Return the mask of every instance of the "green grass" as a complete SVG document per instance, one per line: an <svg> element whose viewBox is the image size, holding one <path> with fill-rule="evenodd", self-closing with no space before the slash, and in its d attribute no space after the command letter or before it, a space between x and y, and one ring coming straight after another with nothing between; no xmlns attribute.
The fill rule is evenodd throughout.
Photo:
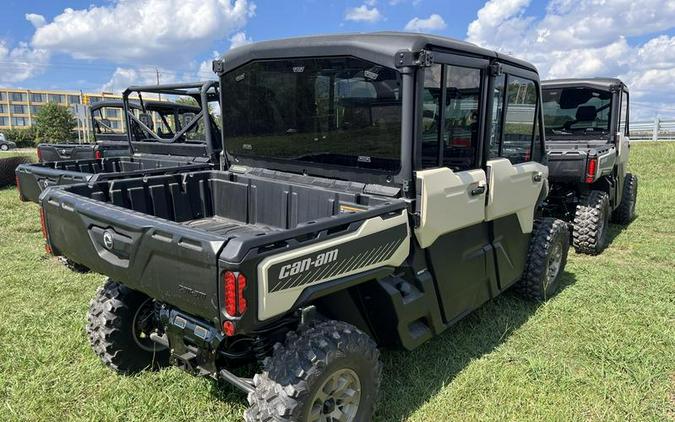
<svg viewBox="0 0 675 422"><path fill-rule="evenodd" d="M415 352L383 352L385 366L383 388L377 419L383 421L518 420L675 420L675 163L675 143L653 144L642 143L632 146L631 169L640 176L638 218L627 228L612 226L612 241L610 248L597 258L571 254L564 278L565 288L557 297L537 306L508 293L486 305ZM84 331L87 303L104 278L98 274L77 275L44 254L36 205L18 202L16 190L0 190L0 420L202 420L239 421L246 405L244 396L229 386L199 379L173 368L131 377L117 376L105 368L90 350Z"/></svg>

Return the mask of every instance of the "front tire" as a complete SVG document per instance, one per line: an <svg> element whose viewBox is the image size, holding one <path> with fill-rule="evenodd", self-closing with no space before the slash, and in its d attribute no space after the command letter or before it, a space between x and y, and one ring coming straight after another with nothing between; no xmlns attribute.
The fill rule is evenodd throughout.
<svg viewBox="0 0 675 422"><path fill-rule="evenodd" d="M638 177L630 173L627 173L624 182L621 202L614 212L613 217L613 221L618 224L625 225L629 224L634 219L638 189Z"/></svg>
<svg viewBox="0 0 675 422"><path fill-rule="evenodd" d="M1 145L0 146L0 150L4 151L8 151L9 150L9 146L5 144Z"/></svg>
<svg viewBox="0 0 675 422"><path fill-rule="evenodd" d="M573 224L573 245L577 253L582 253L592 255L596 255L602 252L607 245L608 230L610 214L610 209L609 196L604 192L594 190L583 196L577 206Z"/></svg>
<svg viewBox="0 0 675 422"><path fill-rule="evenodd" d="M150 297L109 279L98 291L90 305L86 330L89 337L92 348L104 364L117 372L128 374L136 373L146 369L157 369L168 364L169 358L169 351L164 347L152 341L148 336L154 328L153 320L154 304Z"/></svg>
<svg viewBox="0 0 675 422"><path fill-rule="evenodd" d="M530 243L527 262L524 274L514 287L519 294L528 299L538 301L543 301L553 296L558 290L561 276L566 264L569 247L569 232L566 223L561 220L546 217L535 220L533 231Z"/></svg>
<svg viewBox="0 0 675 422"><path fill-rule="evenodd" d="M338 321L327 321L316 324L298 334L290 332L284 345L276 344L271 357L265 359L262 373L254 376L255 391L247 395L250 407L245 414L246 421L316 421L324 420L349 421L371 421L378 396L382 367L376 345L370 337L352 325Z"/></svg>

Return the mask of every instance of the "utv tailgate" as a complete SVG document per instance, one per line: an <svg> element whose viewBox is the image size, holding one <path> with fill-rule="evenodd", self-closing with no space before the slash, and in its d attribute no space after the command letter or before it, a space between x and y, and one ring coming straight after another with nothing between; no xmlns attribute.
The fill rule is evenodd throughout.
<svg viewBox="0 0 675 422"><path fill-rule="evenodd" d="M58 189L53 188L46 191L41 199L48 228L48 239L55 253L67 256L75 261L126 285L195 315L212 320L219 318L217 276L218 272L217 257L225 241L220 237L161 219L89 199Z"/></svg>

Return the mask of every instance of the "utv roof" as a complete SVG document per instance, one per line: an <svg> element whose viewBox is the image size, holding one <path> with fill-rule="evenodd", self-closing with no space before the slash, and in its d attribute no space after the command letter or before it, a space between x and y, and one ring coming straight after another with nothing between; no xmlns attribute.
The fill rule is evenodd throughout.
<svg viewBox="0 0 675 422"><path fill-rule="evenodd" d="M614 88L623 88L629 90L624 82L617 78L597 77L599 78L578 78L547 80L541 82L542 89L551 88L574 87L588 87L603 90L611 90Z"/></svg>
<svg viewBox="0 0 675 422"><path fill-rule="evenodd" d="M433 35L398 32L378 32L374 33L362 33L300 37L260 42L233 49L214 63L214 70L219 74L225 73L253 60L280 58L328 56L356 56L393 69L397 67L396 54L402 51L417 52L424 49L443 52L490 58L496 58L513 65L537 72L536 67L530 63L501 53L479 47L467 42Z"/></svg>

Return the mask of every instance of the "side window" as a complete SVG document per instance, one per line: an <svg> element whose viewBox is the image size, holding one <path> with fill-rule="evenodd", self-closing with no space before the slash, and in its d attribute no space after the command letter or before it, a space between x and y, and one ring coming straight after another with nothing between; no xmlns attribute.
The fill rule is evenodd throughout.
<svg viewBox="0 0 675 422"><path fill-rule="evenodd" d="M440 108L441 94L441 83L442 67L439 63L426 69L423 95L422 126L422 139L421 143L422 155L422 168L433 168L438 166L439 148L438 142L440 130L441 106Z"/></svg>
<svg viewBox="0 0 675 422"><path fill-rule="evenodd" d="M628 118L629 96L626 91L622 91L621 98L621 102L619 122L619 132L628 135Z"/></svg>
<svg viewBox="0 0 675 422"><path fill-rule="evenodd" d="M474 164L478 143L479 121L479 103L481 87L481 71L478 69L454 66L446 66L445 103L443 121L443 165L455 171L460 171L475 168Z"/></svg>
<svg viewBox="0 0 675 422"><path fill-rule="evenodd" d="M490 137L488 147L487 159L490 160L499 157L499 152L502 130L501 126L502 122L504 102L506 77L503 73L495 78L494 87L492 94L492 115Z"/></svg>
<svg viewBox="0 0 675 422"><path fill-rule="evenodd" d="M535 127L535 120L538 96L534 81L522 78L509 76L507 80L506 97L506 113L504 121L503 135L500 156L510 160L512 164L520 163L531 160L532 154L532 144Z"/></svg>

